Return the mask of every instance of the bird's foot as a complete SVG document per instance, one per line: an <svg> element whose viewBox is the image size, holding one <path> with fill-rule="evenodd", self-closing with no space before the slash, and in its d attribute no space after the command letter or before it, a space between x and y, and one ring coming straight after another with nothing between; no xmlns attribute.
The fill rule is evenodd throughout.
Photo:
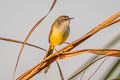
<svg viewBox="0 0 120 80"><path fill-rule="evenodd" d="M73 45L72 44L68 42L63 42L66 44L71 47L73 47Z"/></svg>

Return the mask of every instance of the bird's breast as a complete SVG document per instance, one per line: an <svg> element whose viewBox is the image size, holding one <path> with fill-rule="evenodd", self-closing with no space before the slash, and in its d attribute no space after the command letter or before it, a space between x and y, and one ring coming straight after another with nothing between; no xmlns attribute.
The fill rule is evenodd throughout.
<svg viewBox="0 0 120 80"><path fill-rule="evenodd" d="M59 45L63 43L65 40L66 42L66 40L68 37L69 36L70 28L68 24L61 24L61 25L54 27L53 28L51 35L49 39L50 39L50 43L54 45Z"/></svg>

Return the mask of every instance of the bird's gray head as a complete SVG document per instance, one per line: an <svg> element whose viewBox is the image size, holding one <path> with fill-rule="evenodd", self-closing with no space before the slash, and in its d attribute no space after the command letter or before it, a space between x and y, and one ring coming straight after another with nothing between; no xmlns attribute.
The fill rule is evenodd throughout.
<svg viewBox="0 0 120 80"><path fill-rule="evenodd" d="M57 24L65 23L69 23L71 19L75 19L74 18L70 18L69 16L66 16L64 15L59 17L55 20L59 23Z"/></svg>

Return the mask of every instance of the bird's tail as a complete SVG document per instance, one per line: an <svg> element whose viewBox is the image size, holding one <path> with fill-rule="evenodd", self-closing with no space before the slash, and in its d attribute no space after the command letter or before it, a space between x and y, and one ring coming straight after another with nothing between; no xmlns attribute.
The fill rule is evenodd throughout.
<svg viewBox="0 0 120 80"><path fill-rule="evenodd" d="M51 45L50 45L46 54L44 58L44 59L52 54L55 46ZM44 73L47 73L50 66L50 65L44 69Z"/></svg>

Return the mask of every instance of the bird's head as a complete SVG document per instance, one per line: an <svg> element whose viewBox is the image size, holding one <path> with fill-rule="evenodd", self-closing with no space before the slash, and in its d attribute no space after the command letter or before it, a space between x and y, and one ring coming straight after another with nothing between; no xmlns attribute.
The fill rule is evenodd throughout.
<svg viewBox="0 0 120 80"><path fill-rule="evenodd" d="M60 16L55 20L59 23L58 24L66 23L70 23L70 20L75 18L71 18L68 16L62 15L64 16Z"/></svg>

